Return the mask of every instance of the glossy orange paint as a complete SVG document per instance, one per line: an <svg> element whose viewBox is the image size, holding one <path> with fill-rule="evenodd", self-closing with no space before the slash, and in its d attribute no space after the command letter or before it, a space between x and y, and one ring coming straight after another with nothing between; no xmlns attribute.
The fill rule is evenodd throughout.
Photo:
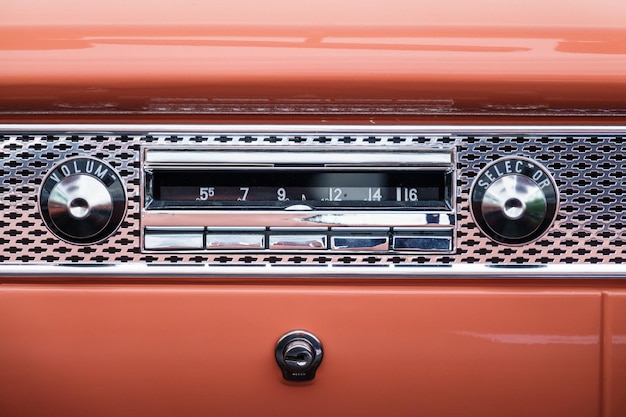
<svg viewBox="0 0 626 417"><path fill-rule="evenodd" d="M401 285L109 285L50 285L8 285L0 287L0 387L0 414L10 416L147 416L336 415L387 416L418 415L441 416L591 416L599 414L601 389L601 293L581 288L515 288L504 283L485 288ZM284 382L272 353L280 335L296 328L311 330L323 341L325 356L314 381L302 385Z"/></svg>
<svg viewBox="0 0 626 417"><path fill-rule="evenodd" d="M458 282L378 283L359 281L314 283L295 279L281 284L220 283L184 284L63 284L0 284L0 416L226 416L253 415L610 416L626 416L626 343L626 294L622 288L604 291L604 283L579 286L550 283L534 284L494 280L470 285ZM77 2L69 0L3 0L0 10L0 121L224 122L273 123L314 120L320 123L524 123L623 124L626 119L626 2L613 0L503 2L499 0L451 1L386 0L382 2L249 0L227 2L120 0ZM320 336L327 352L316 379L308 385L285 384L272 355L277 338L293 328L306 328Z"/></svg>
<svg viewBox="0 0 626 417"><path fill-rule="evenodd" d="M191 2L182 5L169 2L125 1L91 2L86 7L65 0L51 3L39 0L5 0L0 35L0 109L6 115L95 114L112 117L122 114L201 114L207 117L248 114L366 114L376 118L385 114L446 115L482 113L536 115L624 113L626 50L625 3L610 0L557 3L535 0L524 2L524 6L491 0L444 2L396 0L387 2L287 2L283 1Z"/></svg>
<svg viewBox="0 0 626 417"><path fill-rule="evenodd" d="M623 416L626 412L626 298L626 291L609 291L604 294L605 312L604 311L605 323L604 344L605 348L603 372L606 388L604 392L604 401L606 412L605 416L616 417Z"/></svg>

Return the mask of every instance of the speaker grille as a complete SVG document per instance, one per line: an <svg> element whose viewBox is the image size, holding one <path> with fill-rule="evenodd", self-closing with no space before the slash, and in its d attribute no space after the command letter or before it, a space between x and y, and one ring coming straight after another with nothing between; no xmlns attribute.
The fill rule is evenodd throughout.
<svg viewBox="0 0 626 417"><path fill-rule="evenodd" d="M39 132L16 132L0 135L1 144L2 182L0 186L2 213L0 243L3 247L0 263L126 263L251 265L266 264L309 265L339 264L344 265L398 265L476 263L503 264L603 263L621 264L624 258L624 171L624 137L620 135L551 135L397 134L250 134L215 133L199 134L64 134ZM337 146L364 147L394 145L408 148L418 145L455 147L457 155L457 254L442 256L430 256L295 254L182 254L176 255L142 254L140 248L140 174L139 152L141 144L154 144L251 146L256 145L302 147ZM560 192L560 210L556 223L549 233L534 243L518 247L507 247L492 242L481 233L473 222L469 212L468 197L471 183L481 169L490 162L501 157L514 155L528 157L543 163L553 174ZM103 243L90 246L74 246L59 240L46 229L39 214L37 203L39 189L43 176L54 165L72 156L92 156L106 161L118 171L128 188L128 214L118 232Z"/></svg>
<svg viewBox="0 0 626 417"><path fill-rule="evenodd" d="M513 263L519 264L534 263L622 263L624 258L624 138L620 136L518 136L459 136L458 153L459 186L461 191L459 197L458 262ZM517 248L505 247L485 239L468 216L468 187L481 169L488 163L504 155L515 155L528 157L543 163L553 175L560 191L560 211L554 226L548 234L535 243Z"/></svg>

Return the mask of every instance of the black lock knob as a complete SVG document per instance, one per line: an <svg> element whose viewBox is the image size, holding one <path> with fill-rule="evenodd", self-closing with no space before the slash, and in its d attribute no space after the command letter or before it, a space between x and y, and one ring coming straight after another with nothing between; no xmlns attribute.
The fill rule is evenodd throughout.
<svg viewBox="0 0 626 417"><path fill-rule="evenodd" d="M315 376L316 370L321 362L323 353L321 343L317 337L306 331L300 330L296 330L283 335L278 341L275 354L277 362L282 371L284 378L291 381L305 381L312 380Z"/></svg>

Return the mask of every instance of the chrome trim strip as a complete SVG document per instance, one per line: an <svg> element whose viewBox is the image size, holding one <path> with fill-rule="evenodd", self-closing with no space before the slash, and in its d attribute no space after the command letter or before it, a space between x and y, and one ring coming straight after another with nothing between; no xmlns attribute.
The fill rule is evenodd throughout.
<svg viewBox="0 0 626 417"><path fill-rule="evenodd" d="M483 132L487 134L519 132L534 133L556 133L571 134L588 132L592 133L626 133L626 126L592 126L552 125L548 126L536 125L412 125L391 126L387 125L294 125L260 124L240 125L226 124L222 125L178 124L31 124L0 124L0 132L13 132L26 131L31 132L96 133L109 134L113 133L118 134L156 133L161 134L200 133L212 132L269 133L289 132L296 133L312 133L349 132L353 133L374 132L378 134L393 133L422 133L429 132L441 134L458 134Z"/></svg>
<svg viewBox="0 0 626 417"><path fill-rule="evenodd" d="M374 166L382 169L386 167L402 166L408 169L438 166L450 167L453 163L453 154L451 150L439 152L428 149L417 149L412 152L397 152L392 149L383 151L362 150L358 152L336 151L322 152L318 150L309 152L297 152L286 150L266 150L262 152L247 149L243 152L222 151L214 149L175 150L175 146L157 148L145 148L144 159L144 169L160 168L165 169L169 168L184 169L197 166L210 165L216 168L221 168L225 165L233 169L237 167L247 168L251 165L272 166L277 163L288 163L289 170L304 165L316 164L335 167Z"/></svg>
<svg viewBox="0 0 626 417"><path fill-rule="evenodd" d="M295 228L302 231L306 228L319 226L330 227L342 226L365 227L430 227L453 226L455 222L454 213L449 211L431 212L381 211L377 212L355 211L271 211L262 210L253 212L255 216L251 216L249 211L239 210L230 210L216 211L204 210L192 211L188 210L172 211L162 211L143 211L141 215L142 227L166 227L173 228L194 226L203 227L207 226L212 227L229 228L242 227L246 228L259 227L265 227L276 228L280 227ZM210 220L206 219L210 214Z"/></svg>
<svg viewBox="0 0 626 417"><path fill-rule="evenodd" d="M74 266L64 265L34 265L27 268L22 265L0 265L0 282L6 278L31 279L56 278L60 279L79 278L85 282L90 278L101 278L121 280L134 279L167 278L174 280L185 279L279 278L284 279L321 278L369 278L417 280L447 278L466 279L555 279L559 278L578 279L626 279L626 271L622 265L588 264L525 266L497 266L480 264L462 265L428 266L343 266L332 265L320 266L286 266L264 265L240 266L216 266L210 265L184 266L134 264L124 264L82 265L78 264Z"/></svg>

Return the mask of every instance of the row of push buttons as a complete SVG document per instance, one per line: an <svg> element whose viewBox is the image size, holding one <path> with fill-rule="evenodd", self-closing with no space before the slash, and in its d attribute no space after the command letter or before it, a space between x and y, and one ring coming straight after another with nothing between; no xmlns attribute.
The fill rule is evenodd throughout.
<svg viewBox="0 0 626 417"><path fill-rule="evenodd" d="M150 251L237 251L241 250L304 251L370 251L381 252L393 250L399 251L450 252L453 246L452 229L425 229L405 228L401 229L375 228L361 229L363 228L303 229L284 228L229 229L183 228L151 227L144 230L144 249Z"/></svg>

